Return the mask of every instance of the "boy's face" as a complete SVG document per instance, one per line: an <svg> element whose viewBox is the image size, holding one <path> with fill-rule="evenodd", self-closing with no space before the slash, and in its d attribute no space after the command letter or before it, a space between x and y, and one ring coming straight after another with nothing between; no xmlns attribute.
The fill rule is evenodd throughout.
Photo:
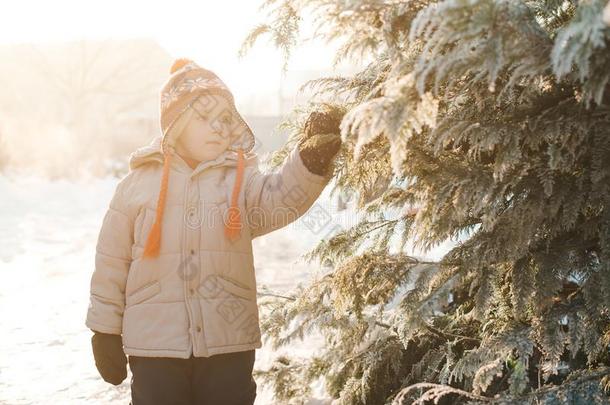
<svg viewBox="0 0 610 405"><path fill-rule="evenodd" d="M201 97L190 107L195 110L192 118L176 141L176 151L182 156L186 156L199 161L214 160L230 146L237 123L229 103L224 97L215 94Z"/></svg>

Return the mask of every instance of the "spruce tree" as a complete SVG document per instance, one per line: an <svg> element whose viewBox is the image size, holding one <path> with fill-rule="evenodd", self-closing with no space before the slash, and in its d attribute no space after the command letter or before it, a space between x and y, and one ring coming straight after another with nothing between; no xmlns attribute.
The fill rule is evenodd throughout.
<svg viewBox="0 0 610 405"><path fill-rule="evenodd" d="M291 129L291 142L302 136L302 117L329 104L343 113L339 126L344 145L334 161L335 189L352 196L362 217L357 224L320 241L305 257L329 270L322 276L286 295L258 300L268 311L262 321L264 335L276 348L318 332L325 338L322 354L304 362L287 356L278 357L271 368L260 373L258 378L273 385L278 402L304 403L310 392L310 383L321 376L337 404L452 404L609 403L610 376L610 16L607 0L266 0L262 6L270 11L268 21L254 28L242 44L242 55L263 35L269 34L288 59L298 40L305 14L314 22L316 36L341 44L334 61L367 62L357 75L318 78L305 84L316 94L282 126ZM424 251L450 239L460 242L437 263L424 263L407 254L408 240ZM280 161L288 146L271 161Z"/></svg>

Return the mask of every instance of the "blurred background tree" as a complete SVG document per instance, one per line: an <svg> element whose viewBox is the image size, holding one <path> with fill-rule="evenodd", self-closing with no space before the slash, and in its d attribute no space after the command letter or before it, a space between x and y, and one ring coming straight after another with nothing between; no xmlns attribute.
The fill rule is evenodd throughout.
<svg viewBox="0 0 610 405"><path fill-rule="evenodd" d="M270 311L261 319L265 336L277 347L315 332L323 334L325 345L319 355L304 361L286 356L278 357L272 368L258 372L259 378L272 385L279 402L305 403L311 392L311 383L321 376L329 393L341 404L439 403L450 404L608 403L610 323L610 62L607 0L416 0L410 1L266 0L261 7L269 9L269 21L254 28L241 46L244 53L262 36L269 35L288 60L291 51L299 42L300 24L311 19L316 25L315 35L342 44L334 63L347 59L366 63L366 68L352 76L325 77L305 83L317 93L285 126L293 130L291 140L299 138L304 117L329 101L345 111L340 130L345 141L335 169L335 189L354 197L358 211L366 215L355 225L321 241L306 257L326 265L329 272L288 296L263 298L259 303ZM408 254L408 246L427 250L449 239L460 241L439 263L424 263Z"/></svg>

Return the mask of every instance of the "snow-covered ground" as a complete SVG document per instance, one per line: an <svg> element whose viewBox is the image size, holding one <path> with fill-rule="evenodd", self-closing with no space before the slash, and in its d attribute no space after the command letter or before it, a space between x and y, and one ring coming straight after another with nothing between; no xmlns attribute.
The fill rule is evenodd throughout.
<svg viewBox="0 0 610 405"><path fill-rule="evenodd" d="M101 221L117 182L117 178L49 181L35 176L0 176L0 273L2 281L0 285L0 404L60 404L107 403L129 404L131 373L119 387L103 382L95 367L90 342L91 331L84 324L88 304L90 279L93 269L95 245ZM285 291L300 282L306 282L318 270L316 264L308 264L299 259L334 227L354 225L356 218L350 211L335 212L328 196L331 187L327 187L318 201L319 206L332 213L332 220L314 234L305 224L308 214L287 227L255 240L254 245L257 282L278 291ZM257 350L255 368L264 370L278 354L289 351L291 356L309 356L323 341L315 338L274 352L266 345ZM256 405L274 404L270 390L259 383ZM325 404L323 386L321 382L314 388L315 396L309 404ZM445 248L441 248L429 255L437 258Z"/></svg>

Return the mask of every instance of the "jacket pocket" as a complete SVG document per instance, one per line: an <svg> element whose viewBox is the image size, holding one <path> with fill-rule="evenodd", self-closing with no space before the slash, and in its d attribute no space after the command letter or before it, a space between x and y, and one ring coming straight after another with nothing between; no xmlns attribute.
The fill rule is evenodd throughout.
<svg viewBox="0 0 610 405"><path fill-rule="evenodd" d="M141 303L146 300L151 298L159 293L161 290L160 281L156 280L139 288L127 296L126 297L126 306L129 307Z"/></svg>
<svg viewBox="0 0 610 405"><path fill-rule="evenodd" d="M256 290L243 285L232 278L220 275L213 275L204 278L198 289L199 293L205 298L221 298L228 294L253 301L256 297Z"/></svg>
<svg viewBox="0 0 610 405"><path fill-rule="evenodd" d="M208 347L220 347L256 344L260 342L261 334L259 324L258 309L256 299L256 290L225 276L211 275L202 282L199 287L199 292L203 297L199 302L204 322L205 341Z"/></svg>

